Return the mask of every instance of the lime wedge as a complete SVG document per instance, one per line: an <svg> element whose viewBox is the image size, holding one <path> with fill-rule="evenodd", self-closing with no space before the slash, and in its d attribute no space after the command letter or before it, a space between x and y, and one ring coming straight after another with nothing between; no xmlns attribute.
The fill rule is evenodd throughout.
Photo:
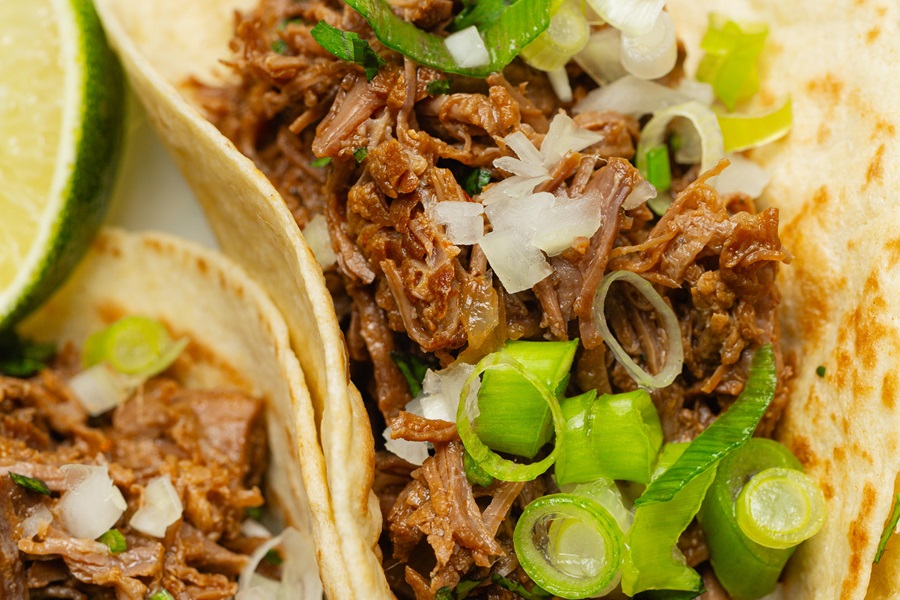
<svg viewBox="0 0 900 600"><path fill-rule="evenodd" d="M0 266L0 330L6 329L45 299L74 268L100 224L106 208L121 139L123 79L89 0L33 0L0 3L0 140Z"/></svg>

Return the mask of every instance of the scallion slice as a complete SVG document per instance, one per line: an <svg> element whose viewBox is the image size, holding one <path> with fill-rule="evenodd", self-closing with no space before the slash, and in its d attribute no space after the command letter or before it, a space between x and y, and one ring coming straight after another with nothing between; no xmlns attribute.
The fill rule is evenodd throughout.
<svg viewBox="0 0 900 600"><path fill-rule="evenodd" d="M12 481L18 485L30 491L36 492L43 495L50 496L51 492L49 488L45 482L39 479L30 477L16 473L10 472L9 475Z"/></svg>
<svg viewBox="0 0 900 600"><path fill-rule="evenodd" d="M489 355L479 362L462 389L457 416L457 430L466 450L480 467L489 474L503 481L530 481L546 471L556 460L560 447L564 442L564 424L561 410L555 394L550 390L545 382L524 368L519 361L501 352L497 352ZM502 458L480 439L472 424L472 419L479 411L477 394L470 398L469 392L477 378L486 371L516 373L530 384L549 407L556 436L554 447L548 455L538 462L527 464L518 463ZM535 424L520 424L525 427L535 427ZM505 424L507 429L511 429L511 424Z"/></svg>
<svg viewBox="0 0 900 600"><path fill-rule="evenodd" d="M801 464L786 447L773 440L760 438L751 438L748 442L720 461L714 482L708 492L698 517L704 531L712 565L718 579L730 596L736 600L752 600L765 596L773 591L784 566L794 549L773 549L761 545L748 538L737 523L736 510L736 501L744 485L754 474L773 467L800 470Z"/></svg>
<svg viewBox="0 0 900 600"><path fill-rule="evenodd" d="M424 31L395 15L390 5L385 0L346 0L348 4L366 19L378 38L384 45L397 51L419 63L445 72L477 77L485 77L493 72L501 70L514 59L523 48L547 28L550 20L549 0L518 0L505 6L500 14L491 23L475 22L480 13L474 15L466 22L466 26L477 26L490 57L490 62L484 65L465 68L458 65L449 52L442 37Z"/></svg>
<svg viewBox="0 0 900 600"><path fill-rule="evenodd" d="M464 452L464 468L466 475L468 481L474 485L478 485L484 487L490 486L494 482L494 478L480 467L471 456L468 452Z"/></svg>
<svg viewBox="0 0 900 600"><path fill-rule="evenodd" d="M775 367L774 353L771 344L765 344L756 351L752 361L747 382L738 399L705 430L697 436L676 463L660 477L652 482L642 496L636 500L636 505L650 504L669 500L688 483L749 440L774 396L777 377Z"/></svg>
<svg viewBox="0 0 900 600"><path fill-rule="evenodd" d="M370 46L367 41L362 39L357 33L342 31L330 25L324 21L319 21L309 32L320 46L340 59L357 64L363 67L367 80L371 81L385 62Z"/></svg>
<svg viewBox="0 0 900 600"><path fill-rule="evenodd" d="M737 152L766 144L785 136L790 130L792 126L792 102L788 98L781 106L768 113L760 115L728 114L718 114L717 118L723 137L725 152Z"/></svg>
<svg viewBox="0 0 900 600"><path fill-rule="evenodd" d="M683 351L680 326L673 310L647 280L632 271L619 270L606 274L596 292L593 309L597 325L602 337L617 360L640 386L652 389L665 387L672 383L683 368ZM611 332L605 318L605 300L612 283L619 280L625 281L635 287L648 301L660 316L666 333L666 350L665 363L658 373L654 375L647 372L634 362Z"/></svg>
<svg viewBox="0 0 900 600"><path fill-rule="evenodd" d="M549 440L552 433L550 408L539 390L516 372L507 370L489 370L484 373L478 395L478 416L473 421L473 427L481 441L493 450L532 459ZM565 388L578 343L574 340L565 342L510 341L498 352L515 360L528 372L541 381L552 394L559 397Z"/></svg>
<svg viewBox="0 0 900 600"><path fill-rule="evenodd" d="M170 592L164 588L160 588L151 595L149 596L148 600L174 600L174 598Z"/></svg>
<svg viewBox="0 0 900 600"><path fill-rule="evenodd" d="M157 320L138 316L130 316L119 320L109 327L94 333L86 340L82 352L82 361L87 368L105 361L120 373L147 378L152 377L169 367L188 345L188 339L173 341L164 325Z"/></svg>
<svg viewBox="0 0 900 600"><path fill-rule="evenodd" d="M646 590L681 590L699 592L702 586L702 581L698 573L687 566L676 545L680 536L700 509L708 488L712 483L716 469L709 469L680 489L669 501L636 507L634 523L626 537L627 551L623 565L622 589L629 597ZM664 448L657 471L663 477L688 448L688 444L669 444Z"/></svg>
<svg viewBox="0 0 900 600"><path fill-rule="evenodd" d="M421 358L411 353L391 351L390 356L406 380L410 393L414 397L418 396L422 391L423 381L429 368L427 363Z"/></svg>
<svg viewBox="0 0 900 600"><path fill-rule="evenodd" d="M736 103L755 94L759 87L757 60L768 34L768 27L764 24L746 24L740 25L714 13L709 15L709 27L701 42L701 48L705 53L698 67L697 80L712 84L716 95L730 110L734 110Z"/></svg>
<svg viewBox="0 0 900 600"><path fill-rule="evenodd" d="M110 529L99 537L97 541L101 542L107 546L112 554L115 554L123 552L127 550L127 542L123 534L116 529Z"/></svg>
<svg viewBox="0 0 900 600"><path fill-rule="evenodd" d="M517 522L513 538L516 553L522 567L535 583L551 593L563 598L583 598L598 595L610 586L620 568L623 549L623 537L617 522L605 508L590 498L566 494L554 494L538 498L527 506Z"/></svg>
<svg viewBox="0 0 900 600"><path fill-rule="evenodd" d="M808 475L798 470L773 467L756 474L743 488L737 499L736 514L738 524L747 537L759 544L771 548L787 548L795 546L816 534L823 525L825 514L825 501L822 492Z"/></svg>
<svg viewBox="0 0 900 600"><path fill-rule="evenodd" d="M668 148L664 145L659 145L650 149L647 153L647 181L656 188L658 193L666 192L671 187L671 171Z"/></svg>
<svg viewBox="0 0 900 600"><path fill-rule="evenodd" d="M526 62L535 68L544 71L552 71L563 68L570 59L584 48L588 41L590 33L589 25L580 6L571 2L564 2L551 18L548 28L533 41L522 49L521 56Z"/></svg>
<svg viewBox="0 0 900 600"><path fill-rule="evenodd" d="M888 542L892 534L894 533L900 519L900 494L897 494L895 498L894 504L891 515L888 520L883 531L875 557L874 563L879 563Z"/></svg>
<svg viewBox="0 0 900 600"><path fill-rule="evenodd" d="M711 109L694 100L665 108L656 112L643 128L636 153L638 168L646 179L648 175L647 154L651 149L663 144L666 138L669 122L676 118L686 118L693 126L699 136L701 152L700 167L701 173L706 172L718 163L725 155L723 136L716 115Z"/></svg>

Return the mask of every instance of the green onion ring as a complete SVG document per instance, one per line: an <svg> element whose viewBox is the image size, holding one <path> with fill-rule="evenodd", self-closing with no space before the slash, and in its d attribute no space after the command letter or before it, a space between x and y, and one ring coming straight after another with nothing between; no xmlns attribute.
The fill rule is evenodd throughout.
<svg viewBox="0 0 900 600"><path fill-rule="evenodd" d="M611 586L620 568L624 549L623 535L617 522L605 508L590 498L561 493L541 497L533 501L525 508L516 525L513 538L515 550L521 566L537 585L551 593L562 598L573 599L596 596ZM589 527L602 541L605 554L598 570L592 575L578 576L561 569L548 549L551 545L553 525L547 525L547 539L541 544L535 544L535 526L553 519L561 519L553 522L563 528L579 525ZM585 556L585 558L601 562L597 556ZM579 535L570 531L568 535Z"/></svg>
<svg viewBox="0 0 900 600"><path fill-rule="evenodd" d="M736 502L736 516L739 527L748 538L763 546L780 549L793 547L815 535L821 528L824 522L826 509L824 496L812 478L801 471L792 469L773 467L754 475L741 491Z"/></svg>
<svg viewBox="0 0 900 600"><path fill-rule="evenodd" d="M681 373L683 364L683 351L680 326L673 310L647 280L632 271L618 270L605 275L596 293L593 307L594 317L602 337L618 361L640 386L650 389L667 387ZM610 330L605 317L605 303L607 294L612 283L621 279L633 285L648 301L661 316L667 337L666 361L657 375L652 375L636 364L615 338Z"/></svg>
<svg viewBox="0 0 900 600"><path fill-rule="evenodd" d="M500 353L494 353L481 360L467 380L461 392L457 416L457 429L466 451L471 455L476 464L492 476L503 481L531 481L546 471L555 461L563 442L563 433L565 424L559 402L545 384L524 368L520 362ZM524 378L536 388L550 407L556 437L553 449L548 456L537 462L529 464L521 464L502 458L481 441L473 427L468 404L469 392L473 381L488 369L512 369Z"/></svg>

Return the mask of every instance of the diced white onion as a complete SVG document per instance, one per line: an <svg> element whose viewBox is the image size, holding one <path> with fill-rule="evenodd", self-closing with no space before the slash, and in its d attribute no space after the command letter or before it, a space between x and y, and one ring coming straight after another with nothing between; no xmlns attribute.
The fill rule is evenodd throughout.
<svg viewBox="0 0 900 600"><path fill-rule="evenodd" d="M315 257L324 270L336 263L337 258L332 245L326 218L323 214L318 214L309 221L303 231L303 235Z"/></svg>
<svg viewBox="0 0 900 600"><path fill-rule="evenodd" d="M271 532L257 520L247 518L241 524L241 532L243 536L250 537L265 538L267 539L272 537Z"/></svg>
<svg viewBox="0 0 900 600"><path fill-rule="evenodd" d="M541 183L550 180L551 176L549 174L536 178L529 178L518 176L513 176L491 185L485 189L479 197L482 204L486 206L511 199L516 199L524 197L532 193L535 187Z"/></svg>
<svg viewBox="0 0 900 600"><path fill-rule="evenodd" d="M465 363L457 362L444 369L436 372L430 369L426 373L423 383L423 393L419 400L423 416L430 419L455 422L461 394L465 382L474 370L475 366Z"/></svg>
<svg viewBox="0 0 900 600"><path fill-rule="evenodd" d="M677 91L688 98L696 101L706 106L711 106L715 99L715 93L711 84L684 77L681 81L677 89Z"/></svg>
<svg viewBox="0 0 900 600"><path fill-rule="evenodd" d="M385 441L385 448L397 456L414 465L421 465L429 456L427 443L423 442L411 441L403 439L393 439L391 436L391 427L387 426L382 434Z"/></svg>
<svg viewBox="0 0 900 600"><path fill-rule="evenodd" d="M603 278L595 296L593 308L594 320L604 340L616 359L639 386L649 389L663 388L671 384L683 368L683 351L680 326L673 310L647 280L632 271L619 270L609 273ZM622 280L631 284L651 305L661 319L666 335L665 363L657 374L650 374L634 362L611 332L605 316L605 300L611 284L618 280Z"/></svg>
<svg viewBox="0 0 900 600"><path fill-rule="evenodd" d="M505 137L504 140L505 144L513 150L521 161L535 165L543 165L542 156L528 137L524 133L517 131Z"/></svg>
<svg viewBox="0 0 900 600"><path fill-rule="evenodd" d="M583 99L573 107L573 112L577 114L587 112L610 110L637 118L643 115L652 113L670 106L682 104L691 100L688 96L680 92L653 82L644 80L631 75L627 75L610 84L592 91Z"/></svg>
<svg viewBox="0 0 900 600"><path fill-rule="evenodd" d="M548 170L561 160L569 151L578 152L603 140L603 135L577 126L572 118L563 113L559 113L553 119L541 145L540 153L543 159L543 165Z"/></svg>
<svg viewBox="0 0 900 600"><path fill-rule="evenodd" d="M167 528L181 518L183 508L181 500L168 475L164 475L155 478L148 482L144 491L144 504L135 513L129 522L130 526L139 531L148 535L159 538L165 537Z"/></svg>
<svg viewBox="0 0 900 600"><path fill-rule="evenodd" d="M590 7L605 21L614 27L631 35L639 35L648 33L653 27L665 4L665 0L587 0Z"/></svg>
<svg viewBox="0 0 900 600"><path fill-rule="evenodd" d="M480 241L479 245L484 252L493 270L509 293L515 293L529 289L552 273L552 271L543 254L538 248L523 240L517 232L511 231L495 231L488 234Z"/></svg>
<svg viewBox="0 0 900 600"><path fill-rule="evenodd" d="M667 12L661 12L655 24L649 32L633 36L623 32L621 40L621 61L624 68L631 74L644 79L655 79L663 76L670 72L676 64L677 56L677 44L673 19Z"/></svg>
<svg viewBox="0 0 900 600"><path fill-rule="evenodd" d="M485 212L489 218L495 232L516 231L520 236L520 241L529 241L539 226L541 212L550 207L555 199L552 193L546 192L540 192L520 198L495 203L485 207Z"/></svg>
<svg viewBox="0 0 900 600"><path fill-rule="evenodd" d="M22 522L21 526L22 538L31 540L36 535L40 534L43 535L53 520L53 515L47 506L43 504L38 504L33 510L31 514Z"/></svg>
<svg viewBox="0 0 900 600"><path fill-rule="evenodd" d="M612 27L606 27L592 34L587 44L583 50L573 57L576 63L597 83L603 85L617 80L628 74L621 62L621 43L619 30Z"/></svg>
<svg viewBox="0 0 900 600"><path fill-rule="evenodd" d="M113 527L127 508L127 504L123 496L110 477L106 466L64 465L60 468L65 474L67 491L63 493L56 507L62 524L71 535L77 538L95 539Z"/></svg>
<svg viewBox="0 0 900 600"><path fill-rule="evenodd" d="M313 542L305 535L293 527L288 527L278 536L272 538L257 548L251 555L241 573L238 580L239 590L234 600L292 600L298 598L321 598L323 591L316 564L316 555ZM280 545L282 549L282 578L280 582L272 580L256 573L256 569L269 551Z"/></svg>
<svg viewBox="0 0 900 600"><path fill-rule="evenodd" d="M431 208L431 215L434 221L445 226L447 238L455 245L472 245L477 243L483 236L484 231L483 206L476 202L450 201L432 203Z"/></svg>
<svg viewBox="0 0 900 600"><path fill-rule="evenodd" d="M711 109L695 101L689 101L683 104L672 106L656 112L642 130L637 152L639 166L642 159L646 160L646 153L650 149L665 142L668 125L673 119L681 117L689 120L699 135L702 154L700 162L700 172L705 172L717 164L724 156L724 143L722 133L715 114Z"/></svg>
<svg viewBox="0 0 900 600"><path fill-rule="evenodd" d="M766 170L756 163L738 154L730 154L726 157L730 160L730 165L726 168L722 172L716 179L714 186L720 194L739 192L746 194L752 198L758 198L769 183L769 175Z"/></svg>
<svg viewBox="0 0 900 600"><path fill-rule="evenodd" d="M573 94L570 81L566 69L563 67L547 71L547 75L555 94L560 101L564 103L572 102Z"/></svg>
<svg viewBox="0 0 900 600"><path fill-rule="evenodd" d="M460 68L470 68L482 66L489 64L491 59L483 39L475 25L454 33L444 39L444 43L451 56Z"/></svg>
<svg viewBox="0 0 900 600"><path fill-rule="evenodd" d="M657 196L657 189L648 181L642 180L632 191L626 198L622 206L624 210L629 210L634 209Z"/></svg>
<svg viewBox="0 0 900 600"><path fill-rule="evenodd" d="M577 238L590 238L599 228L601 221L602 199L600 194L594 193L585 194L575 198L569 198L563 193L556 197L551 206L542 210L539 216L541 225L532 239L532 243L550 256L554 256L573 246Z"/></svg>
<svg viewBox="0 0 900 600"><path fill-rule="evenodd" d="M75 397L91 416L98 416L115 408L126 400L131 390L126 386L124 378L113 368L105 362L101 362L79 373L69 380L68 385Z"/></svg>

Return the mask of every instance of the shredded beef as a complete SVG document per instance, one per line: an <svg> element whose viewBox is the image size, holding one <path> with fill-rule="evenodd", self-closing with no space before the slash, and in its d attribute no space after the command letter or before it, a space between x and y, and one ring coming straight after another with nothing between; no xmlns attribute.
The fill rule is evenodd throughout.
<svg viewBox="0 0 900 600"><path fill-rule="evenodd" d="M186 390L169 378L157 377L143 384L133 397L105 416L90 419L69 391L63 378L69 369L64 360L56 367L28 380L0 376L0 589L3 598L112 598L141 600L158 585L164 587L177 598L230 598L237 592L236 578L261 539L245 537L240 530L247 509L264 503L259 488L266 458L266 439L260 400L232 391ZM62 466L69 464L107 464L110 475L130 506L116 527L126 538L127 550L113 555L102 542L72 537L57 518L28 538L21 525L41 506L51 509L66 489ZM147 481L161 475L168 475L185 506L182 518L169 528L165 539L156 539L131 528L127 520L140 504ZM12 482L9 472L42 479L53 493L52 498L28 491ZM246 554L228 548L245 548Z"/></svg>

